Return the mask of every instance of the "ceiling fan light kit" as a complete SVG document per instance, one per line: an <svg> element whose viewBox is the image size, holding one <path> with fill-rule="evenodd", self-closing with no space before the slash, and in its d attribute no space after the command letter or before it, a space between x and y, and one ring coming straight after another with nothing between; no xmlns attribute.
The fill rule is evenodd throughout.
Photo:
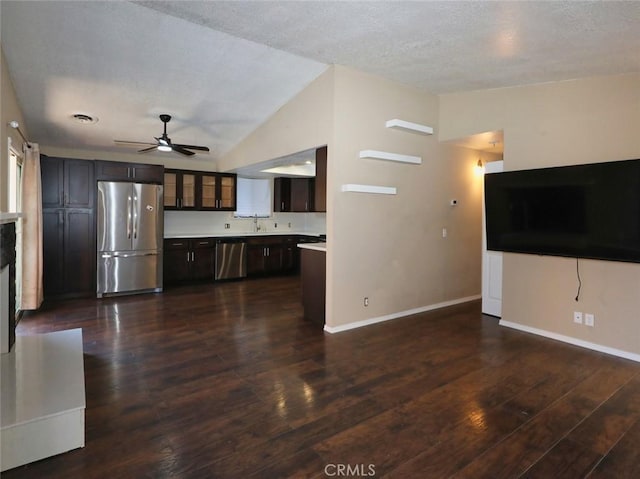
<svg viewBox="0 0 640 479"><path fill-rule="evenodd" d="M191 156L195 155L194 151L189 151L192 150L210 152L209 148L205 146L179 144L173 143L167 134L167 123L171 120L171 116L167 114L162 114L158 116L164 125L163 134L159 137L154 137L156 141L156 144L139 142L133 142L114 140L118 143L139 144L148 144L152 146L138 150L138 153L145 153L155 150L163 152L169 152L174 151L186 156Z"/></svg>

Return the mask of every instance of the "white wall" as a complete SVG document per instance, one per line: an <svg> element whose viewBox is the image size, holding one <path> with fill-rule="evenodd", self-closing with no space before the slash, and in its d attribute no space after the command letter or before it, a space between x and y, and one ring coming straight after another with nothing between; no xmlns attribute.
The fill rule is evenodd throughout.
<svg viewBox="0 0 640 479"><path fill-rule="evenodd" d="M474 173L478 155L470 150L439 143L436 136L422 136L385 128L385 121L397 118L438 128L438 98L421 91L343 67L335 67L334 139L330 146L332 156L328 166L328 275L327 326L335 328L480 294L481 232L481 178ZM402 164L359 158L359 150L370 149L420 156L424 159L421 165ZM390 196L341 192L341 185L348 183L367 184L397 187L398 195ZM452 207L449 203L452 198L458 199L458 206ZM442 228L448 228L448 238L442 238ZM369 307L363 307L363 297L369 297Z"/></svg>
<svg viewBox="0 0 640 479"><path fill-rule="evenodd" d="M514 170L640 158L640 73L502 89L442 95L440 99L440 137L446 140L490 130L504 129L504 170ZM520 325L635 354L640 354L640 264L587 260L580 260L580 270L583 286L579 303L574 300L578 283L575 259L516 254L504 254L503 319ZM572 311L595 313L596 323L594 328L573 324Z"/></svg>

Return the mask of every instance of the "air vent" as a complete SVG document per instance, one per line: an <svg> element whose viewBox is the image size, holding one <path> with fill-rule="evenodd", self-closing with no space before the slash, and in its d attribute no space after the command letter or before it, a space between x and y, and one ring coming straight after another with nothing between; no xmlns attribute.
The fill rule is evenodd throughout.
<svg viewBox="0 0 640 479"><path fill-rule="evenodd" d="M98 118L97 117L93 117L89 115L81 113L75 113L77 114L73 114L71 118L76 122L82 124L94 124L98 122Z"/></svg>

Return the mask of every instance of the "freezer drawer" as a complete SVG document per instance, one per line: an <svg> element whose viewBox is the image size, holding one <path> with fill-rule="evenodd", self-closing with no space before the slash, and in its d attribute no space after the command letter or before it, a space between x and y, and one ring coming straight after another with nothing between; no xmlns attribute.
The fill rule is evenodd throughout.
<svg viewBox="0 0 640 479"><path fill-rule="evenodd" d="M157 252L129 252L125 253L99 253L97 265L97 297L100 298L104 295L154 291L162 291L162 255Z"/></svg>

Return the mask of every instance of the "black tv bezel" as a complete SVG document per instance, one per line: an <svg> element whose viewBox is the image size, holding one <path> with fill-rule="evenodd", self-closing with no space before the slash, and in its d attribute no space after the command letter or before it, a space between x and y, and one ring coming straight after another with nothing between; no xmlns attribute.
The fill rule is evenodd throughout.
<svg viewBox="0 0 640 479"><path fill-rule="evenodd" d="M489 234L490 222L489 202L487 196L489 189L497 185L490 185L495 181L511 181L526 177L525 181L530 181L529 175L534 178L546 177L551 178L566 178L577 175L586 176L596 174L603 169L607 170L632 171L636 173L638 177L632 177L631 181L635 180L639 186L635 192L635 197L640 211L640 159L630 159L604 162L541 168L525 170L515 170L486 174L484 179L485 211L485 232L487 250L541 256L588 259L617 262L632 263L640 263L640 238L638 238L638 247L623 253L624 249L621 244L609 249L620 253L605 253L601 247L594 251L593 245L584 249L575 248L545 247L528 248L501 244L496 245ZM636 219L640 226L640 217ZM504 183L498 187L505 188Z"/></svg>

